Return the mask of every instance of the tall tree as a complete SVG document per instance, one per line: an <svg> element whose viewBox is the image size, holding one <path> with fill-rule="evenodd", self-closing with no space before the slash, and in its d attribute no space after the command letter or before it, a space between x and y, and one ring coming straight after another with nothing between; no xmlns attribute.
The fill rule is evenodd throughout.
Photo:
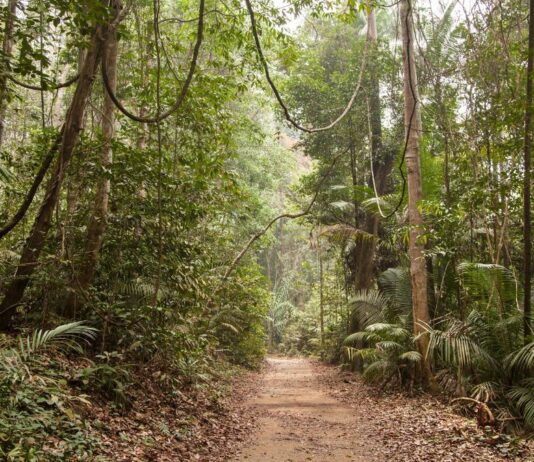
<svg viewBox="0 0 534 462"><path fill-rule="evenodd" d="M114 112L115 106L108 93L104 92L103 108L101 116L102 140L102 147L100 160L101 172L96 191L93 212L87 231L85 246L80 267L71 284L71 291L66 303L67 312L74 317L78 309L83 305L85 294L91 285L93 280L108 220L108 207L111 184L108 172L112 162L112 143L114 132L115 117ZM116 91L117 71L117 31L111 29L103 58L107 63L108 82L112 91Z"/></svg>
<svg viewBox="0 0 534 462"><path fill-rule="evenodd" d="M392 157L384 156L382 148L382 131L380 89L380 77L378 61L378 36L375 11L370 3L367 18L367 37L370 57L369 61L368 92L367 98L368 102L369 137L371 160L371 174L368 182L370 187L374 189L377 195L386 193L387 179L392 167ZM356 288L360 290L370 288L373 280L376 241L372 239L365 239L360 243L359 248L358 262L359 270L357 274ZM375 213L367 213L365 219L365 231L374 236L378 235L379 219Z"/></svg>
<svg viewBox="0 0 534 462"><path fill-rule="evenodd" d="M422 356L422 376L424 384L431 387L433 381L431 369L427 357L429 339L424 327L430 323L427 288L427 275L423 237L423 221L419 206L423 197L420 160L420 136L422 129L417 74L415 63L414 50L413 10L411 0L402 0L400 4L400 18L402 35L404 88L404 117L406 134L405 157L407 174L408 192L409 251L414 331L417 336L418 348Z"/></svg>
<svg viewBox="0 0 534 462"><path fill-rule="evenodd" d="M2 145L5 131L5 120L7 105L7 86L9 71L9 63L8 61L12 53L14 41L13 36L14 27L16 16L16 11L19 1L20 0L9 0L6 9L6 17L2 49L3 59L5 60L5 64L4 68L0 74L0 146Z"/></svg>
<svg viewBox="0 0 534 462"><path fill-rule="evenodd" d="M523 231L524 245L524 335L525 343L529 342L531 336L533 335L531 301L532 259L531 224L531 153L533 130L532 124L533 106L533 85L534 51L534 0L530 0L529 27L526 97L524 151L524 201L523 205L524 217Z"/></svg>
<svg viewBox="0 0 534 462"><path fill-rule="evenodd" d="M6 287L3 300L0 306L0 330L8 330L11 326L12 318L21 301L31 276L38 264L38 259L51 226L53 212L57 205L62 184L65 177L65 173L71 159L82 129L86 106L99 66L103 49L110 31L115 25L115 17L110 23L104 24L100 23L96 25L80 71L78 83L68 110L64 123L61 140L58 148L59 154L54 170L48 182L42 203L36 217L32 228L21 253L21 257L12 282Z"/></svg>

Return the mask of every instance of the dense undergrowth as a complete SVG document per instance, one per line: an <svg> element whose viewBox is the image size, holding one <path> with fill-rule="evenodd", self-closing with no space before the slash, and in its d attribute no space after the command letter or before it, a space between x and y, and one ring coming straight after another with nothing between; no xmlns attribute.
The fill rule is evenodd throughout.
<svg viewBox="0 0 534 462"><path fill-rule="evenodd" d="M87 357L82 351L90 352L98 333L95 329L78 322L62 325L50 331L39 330L30 335L22 335L17 339L6 336L2 337L2 352L0 366L0 459L8 461L27 461L108 460L113 453L122 460L135 460L148 456L142 451L156 451L157 457L185 456L190 451L195 452L196 439L188 437L188 432L201 421L206 410L218 408L234 375L242 374L239 367L222 357L210 357L205 351L195 357L179 358L174 362L156 358L143 365L136 356L115 352L105 352ZM124 425L120 439L133 442L138 454L114 441L118 431L108 425L114 418ZM136 418L143 414L152 428L143 438L135 428ZM259 364L262 356L253 351L242 363L246 362L249 367ZM154 447L158 438L166 440L167 455ZM183 415L172 413L162 414L164 408L184 410ZM181 440L191 440L187 448L175 447ZM176 444L169 444L169 435ZM213 413L215 421L222 418Z"/></svg>

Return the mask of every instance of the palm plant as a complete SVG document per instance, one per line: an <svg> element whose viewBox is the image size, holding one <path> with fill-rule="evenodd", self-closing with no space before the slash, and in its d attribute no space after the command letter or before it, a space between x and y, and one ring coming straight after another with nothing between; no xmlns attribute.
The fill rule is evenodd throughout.
<svg viewBox="0 0 534 462"><path fill-rule="evenodd" d="M428 353L432 358L436 367L454 371L456 379L456 394L462 396L469 395L475 400L492 405L498 409L498 419L510 421L516 418L522 419L528 427L534 427L534 393L532 387L532 374L534 370L534 343L522 347L523 340L521 334L522 313L517 307L517 300L520 296L517 282L511 271L499 265L468 262L458 265L458 272L463 295L471 310L464 321L449 315L434 326L425 326L430 336L430 341Z"/></svg>
<svg viewBox="0 0 534 462"><path fill-rule="evenodd" d="M414 368L422 359L421 355L416 349L413 337L406 318L399 320L398 324L392 324L383 322L369 325L364 330L350 335L345 340L347 358L352 361L357 355L364 360L364 378L371 382L382 382L382 387L395 380L402 386L409 382L411 383L414 377ZM367 346L363 348L354 348L349 345L355 342L361 342Z"/></svg>
<svg viewBox="0 0 534 462"><path fill-rule="evenodd" d="M85 427L71 404L89 403L84 396L75 394L65 386L71 378L70 374L62 373L42 361L42 353L51 348L72 349L81 347L80 341L85 342L93 340L96 335L96 329L85 325L81 321L61 325L51 330L39 330L19 339L18 344L7 337L0 337L0 460L41 460L48 455L41 452L51 438L59 439L67 434L84 435ZM90 438L87 434L87 444L76 437L76 444L85 447L90 445ZM67 445L71 444L67 437Z"/></svg>
<svg viewBox="0 0 534 462"><path fill-rule="evenodd" d="M402 268L390 268L379 276L379 283L381 290L369 290L357 292L350 300L352 307L352 316L363 329L346 337L344 341L344 350L346 358L352 363L358 359L363 360L363 377L371 382L382 382L383 387L396 380L400 386L411 385L414 375L415 366L423 359L416 349L412 333L411 308L411 293L408 269Z"/></svg>
<svg viewBox="0 0 534 462"><path fill-rule="evenodd" d="M27 365L33 355L39 351L43 351L53 346L63 348L77 349L80 348L78 340L89 341L95 340L97 329L84 325L82 321L78 321L61 325L51 330L44 330L40 329L23 338L19 338L18 347L2 348L0 355L0 372L3 368L5 373L12 373L15 371L25 371L29 373Z"/></svg>
<svg viewBox="0 0 534 462"><path fill-rule="evenodd" d="M271 302L267 319L268 323L269 341L271 349L272 348L282 341L284 331L290 320L295 307L289 298L291 285L293 278L289 276L276 283L273 289Z"/></svg>

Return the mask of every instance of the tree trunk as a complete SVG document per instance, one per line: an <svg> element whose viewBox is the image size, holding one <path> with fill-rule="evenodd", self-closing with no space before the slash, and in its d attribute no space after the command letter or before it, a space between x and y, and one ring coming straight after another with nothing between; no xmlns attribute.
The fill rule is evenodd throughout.
<svg viewBox="0 0 534 462"><path fill-rule="evenodd" d="M531 221L531 212L530 208L531 202L531 157L532 135L533 95L534 45L534 0L530 0L529 29L526 98L524 149L524 228L523 232L524 242L524 340L525 344L532 340L531 337L534 334L532 322L531 297L532 264Z"/></svg>
<svg viewBox="0 0 534 462"><path fill-rule="evenodd" d="M323 357L324 351L324 283L323 260L320 244L320 232L317 238L317 254L319 266L319 287L320 309L320 335L321 353L321 357Z"/></svg>
<svg viewBox="0 0 534 462"><path fill-rule="evenodd" d="M77 313L84 303L87 291L92 284L107 224L108 214L108 206L111 183L107 172L112 162L112 152L111 145L114 133L114 126L115 120L114 113L115 105L106 92L104 98L101 123L102 129L103 143L100 162L102 171L96 190L93 215L88 226L85 248L80 267L71 284L71 291L66 303L66 315L75 318ZM116 31L111 31L106 47L106 52L103 59L107 59L107 67L109 84L112 90L116 90L117 70L117 42Z"/></svg>
<svg viewBox="0 0 534 462"><path fill-rule="evenodd" d="M369 43L369 52L371 56L369 63L368 93L369 109L369 125L370 131L369 135L370 151L372 159L372 167L375 181L370 177L368 183L371 188L376 187L376 192L379 196L387 193L387 179L393 166L393 156L383 153L382 144L381 107L380 94L380 82L377 58L378 46L378 39L375 12L371 7L367 16L367 39ZM357 245L358 251L357 260L358 270L356 274L355 287L357 291L371 288L375 271L374 262L376 247L376 240L363 240ZM377 236L379 229L379 218L376 214L366 213L364 228L367 233Z"/></svg>
<svg viewBox="0 0 534 462"><path fill-rule="evenodd" d="M422 186L420 164L419 139L422 128L419 104L418 86L416 69L414 57L414 38L411 0L402 0L400 6L403 49L404 99L404 104L406 135L406 148L405 157L407 173L408 191L408 216L410 229L409 236L409 252L413 311L414 333L419 336L417 342L418 348L423 357L421 364L422 379L425 386L432 387L434 383L430 366L426 356L429 342L428 334L424 334L425 330L421 323L426 324L430 323L427 288L427 276L423 237L423 220L418 207L422 199Z"/></svg>
<svg viewBox="0 0 534 462"><path fill-rule="evenodd" d="M97 26L80 72L79 81L66 116L63 133L59 148L59 156L53 173L47 185L44 197L29 236L22 250L19 264L15 273L14 280L7 286L2 304L0 306L0 330L8 330L11 326L12 318L17 308L20 304L26 287L38 263L38 259L51 225L52 214L57 204L61 187L82 127L86 106L99 65L103 46L108 32L108 27Z"/></svg>
<svg viewBox="0 0 534 462"><path fill-rule="evenodd" d="M9 0L7 7L7 14L2 47L3 59L7 61L11 56L14 42L13 39L13 32L17 6L18 6L19 0ZM7 92L8 94L7 84L8 76L10 72L6 67L0 74L0 146L2 146L5 132L5 119L7 107Z"/></svg>

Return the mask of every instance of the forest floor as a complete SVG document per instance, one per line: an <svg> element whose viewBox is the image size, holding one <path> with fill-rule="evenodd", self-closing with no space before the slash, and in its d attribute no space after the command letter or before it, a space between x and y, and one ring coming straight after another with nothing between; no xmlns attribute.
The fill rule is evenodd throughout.
<svg viewBox="0 0 534 462"><path fill-rule="evenodd" d="M475 420L454 413L451 407L432 397L421 395L410 397L399 393L383 392L366 384L356 375L308 359L270 357L260 372L243 372L218 379L212 386L187 389L176 395L169 395L158 388L151 379L141 381L131 392L132 406L128 411L118 412L105 404L93 406L90 419L99 447L94 461L137 462L193 462L299 462L303 461L410 462L463 462L534 461L534 450L523 441L499 433L485 432L477 427Z"/></svg>
<svg viewBox="0 0 534 462"><path fill-rule="evenodd" d="M399 394L380 393L374 388L369 387L354 375L304 359L275 358L270 357L259 392L249 397L245 408L255 422L256 431L247 439L248 443L228 460L256 462L346 461L369 462L390 461L463 461L534 461L534 455L524 442L519 442L505 435L485 432L477 428L475 421L453 413L450 408L431 397L409 397Z"/></svg>

